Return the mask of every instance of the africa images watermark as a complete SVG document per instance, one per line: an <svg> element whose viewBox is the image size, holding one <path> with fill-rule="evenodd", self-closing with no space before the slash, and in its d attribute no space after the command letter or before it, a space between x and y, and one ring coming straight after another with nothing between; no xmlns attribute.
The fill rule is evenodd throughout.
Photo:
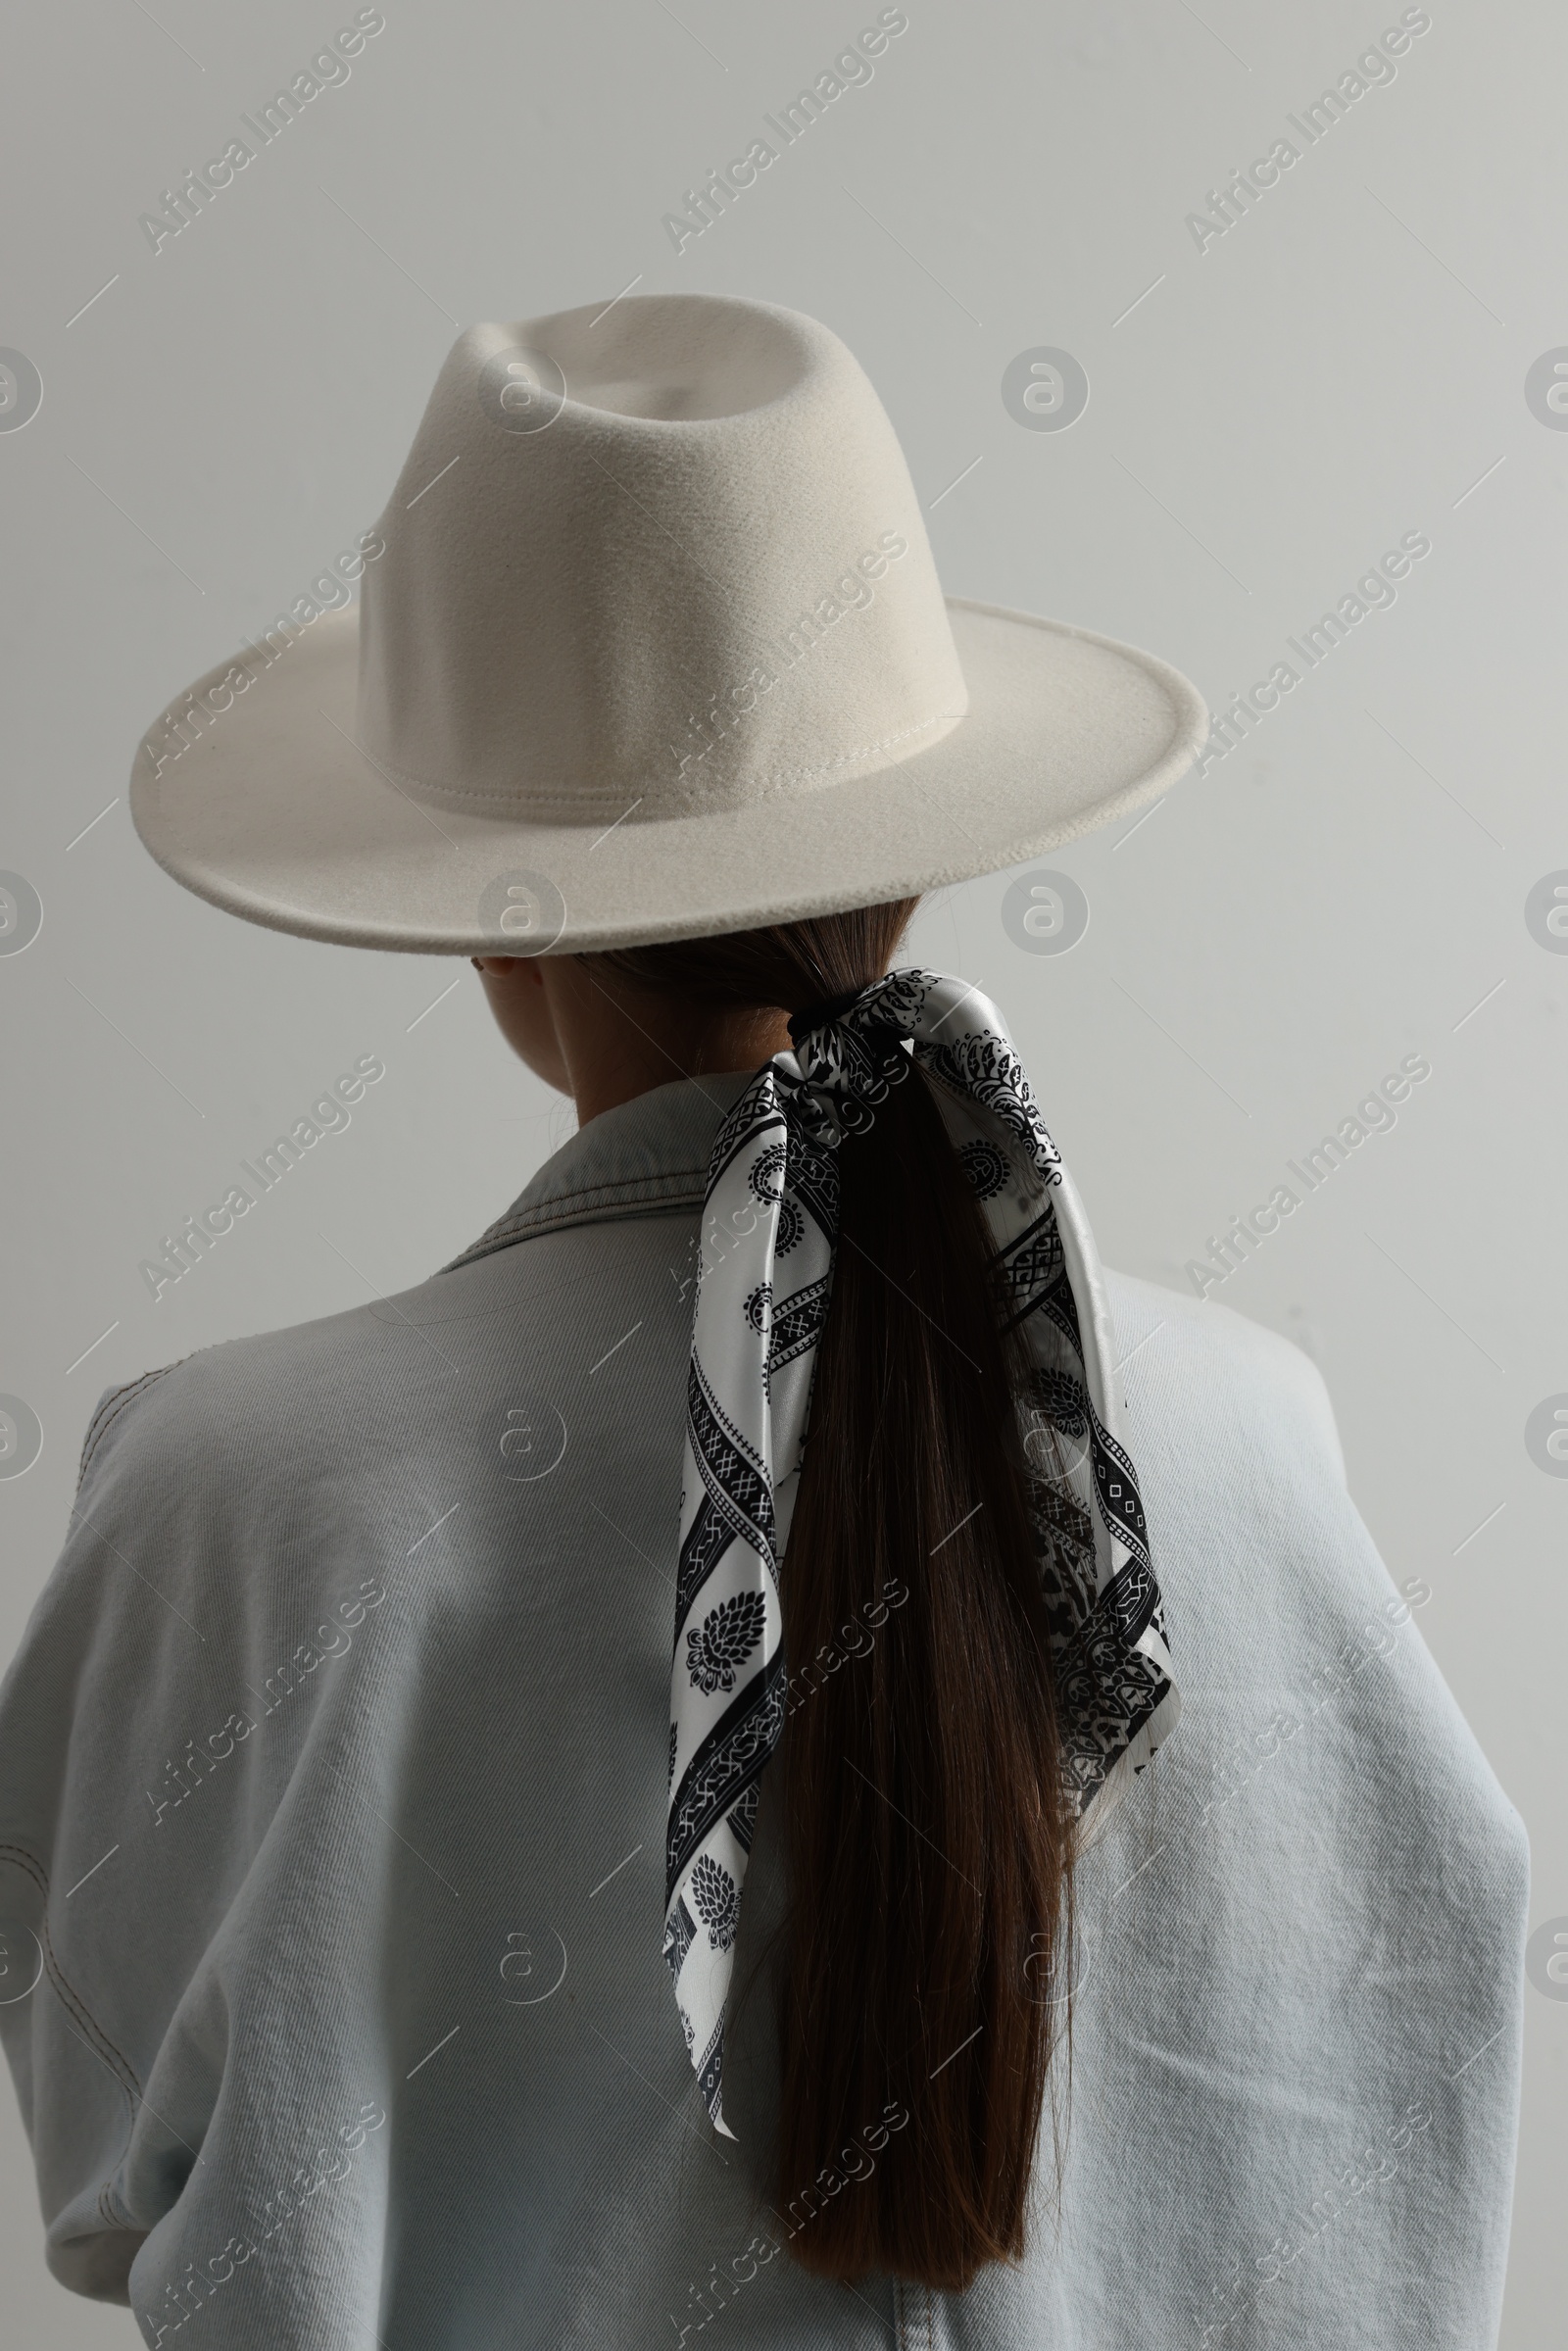
<svg viewBox="0 0 1568 2351"><path fill-rule="evenodd" d="M1239 222L1267 190L1275 186L1310 147L1317 145L1370 89L1392 82L1397 74L1395 60L1404 55L1413 40L1431 28L1433 20L1423 8L1414 7L1404 10L1399 26L1390 28L1313 101L1285 119L1303 143L1299 148L1289 135L1277 137L1267 154L1252 161L1246 171L1234 167L1224 186L1206 191L1207 213L1190 212L1184 221L1200 254Z"/></svg>
<svg viewBox="0 0 1568 2351"><path fill-rule="evenodd" d="M1226 708L1211 721L1209 732L1197 757L1195 773L1204 775L1211 764L1223 759L1306 674L1317 668L1372 611L1389 608L1397 600L1394 582L1406 578L1413 561L1425 560L1433 545L1426 532L1415 530L1402 533L1398 549L1387 551L1318 620L1285 642L1302 665L1298 670L1289 659L1276 661L1265 679L1255 682L1247 692L1234 694Z"/></svg>
<svg viewBox="0 0 1568 2351"><path fill-rule="evenodd" d="M836 2159L842 2171L828 2164L790 2200L788 2218L768 2209L784 2229L782 2238L765 2230L754 2235L744 2252L730 2257L727 2270L710 2263L709 2278L700 2288L694 2281L689 2287L688 2311L695 2309L702 2316L683 2320L670 2312L670 2324L676 2330L675 2351L680 2351L689 2335L706 2327L764 2267L847 2186L869 2180L876 2170L875 2157L886 2148L890 2135L909 2125L910 2113L898 2099L885 2103L880 2118L850 2140ZM728 2292L718 2291L721 2279Z"/></svg>
<svg viewBox="0 0 1568 2351"><path fill-rule="evenodd" d="M326 1134L344 1131L352 1123L348 1103L358 1103L368 1087L385 1075L385 1063L375 1054L365 1054L311 1105L310 1111L258 1155L260 1166L241 1160L240 1166L255 1192L238 1183L230 1187L223 1200L198 1217L187 1215L173 1236L166 1234L159 1245L163 1255L143 1259L137 1269L156 1303L167 1288L182 1279L250 1209Z"/></svg>
<svg viewBox="0 0 1568 2351"><path fill-rule="evenodd" d="M909 20L901 8L882 9L875 25L860 32L810 84L779 111L782 122L767 114L761 120L779 144L762 135L756 136L744 154L730 161L722 172L712 169L701 186L685 192L686 213L666 213L661 222L677 253L715 222L788 147L794 145L846 90L865 84L874 76L871 60L884 54L890 40L907 30Z"/></svg>
<svg viewBox="0 0 1568 2351"><path fill-rule="evenodd" d="M876 1633L886 1622L890 1611L903 1605L910 1597L908 1587L896 1578L891 1586L885 1582L875 1598L862 1604L858 1620L846 1624L838 1637L846 1644L840 1650L835 1640L819 1646L815 1658L786 1677L784 1690L786 1721L850 1659L869 1657L875 1645L874 1638L860 1641L862 1632ZM814 1671L821 1679L811 1680ZM695 1642L697 1635L687 1638Z"/></svg>
<svg viewBox="0 0 1568 2351"><path fill-rule="evenodd" d="M253 1717L243 1706L231 1711L219 1729L202 1740L186 1739L177 1765L172 1754L165 1762L161 1795L145 1789L154 1828L162 1828L165 1813L185 1803L264 1722L300 1690L322 1665L353 1648L352 1635L363 1627L368 1614L382 1605L388 1595L377 1578L369 1575L334 1603L336 1610L266 1677L264 1690L253 1693L265 1700L259 1715Z"/></svg>
<svg viewBox="0 0 1568 2351"><path fill-rule="evenodd" d="M1267 1202L1253 1208L1248 1217L1232 1215L1224 1237L1207 1237L1208 1259L1189 1259L1183 1268L1200 1298L1231 1276L1260 1245L1313 1192L1317 1191L1372 1133L1389 1130L1397 1122L1394 1104L1407 1100L1413 1085L1423 1082L1431 1073L1431 1062L1421 1053L1403 1055L1396 1072L1390 1073L1319 1144L1285 1165L1301 1190L1284 1182L1275 1187Z"/></svg>
<svg viewBox="0 0 1568 2351"><path fill-rule="evenodd" d="M760 696L767 693L828 637L828 631L851 612L863 611L875 600L875 584L907 553L908 541L897 530L881 531L874 547L863 552L814 604L800 612L767 650L776 668L759 661L739 684L709 696L706 714L690 713L686 721L687 749L670 743L669 756L676 762L676 779L684 781L693 763L707 758L720 740L759 710Z"/></svg>
<svg viewBox="0 0 1568 2351"><path fill-rule="evenodd" d="M1376 1657L1390 1656L1397 1645L1396 1631L1433 1598L1433 1587L1425 1577L1404 1578L1396 1594L1382 1601L1383 1623L1373 1614L1341 1640L1332 1657L1327 1656L1309 1673L1310 1703L1302 1702L1302 1715L1276 1709L1262 1730L1237 1741L1209 1765L1208 1793L1200 1799L1191 1826L1206 1826L1217 1811L1235 1801L1305 1728L1309 1730Z"/></svg>
<svg viewBox="0 0 1568 2351"><path fill-rule="evenodd" d="M142 213L137 222L155 255L193 221L257 155L278 137L303 109L325 89L341 85L352 75L349 60L361 54L368 40L385 28L386 20L377 9L370 7L359 10L352 26L340 29L293 79L257 110L258 121L243 113L239 119L249 136L235 134L220 155L207 162L200 172L188 169L177 187L161 191L162 212Z"/></svg>
<svg viewBox="0 0 1568 2351"><path fill-rule="evenodd" d="M247 651L214 685L186 692L177 706L167 710L158 724L162 739L155 745L151 728L143 744L156 776L192 747L262 674L275 662L315 620L347 605L367 566L386 552L385 541L377 530L361 534L354 548L339 553L311 583L310 590L297 597L256 640L246 640Z"/></svg>
<svg viewBox="0 0 1568 2351"><path fill-rule="evenodd" d="M1308 2200L1305 2212L1291 2215L1289 2235L1276 2234L1266 2252L1254 2258L1248 2272L1239 2253L1233 2254L1225 2280L1212 2286L1209 2307L1224 2314L1213 2318L1201 2333L1200 2351L1211 2351L1227 2329L1255 2311L1266 2287L1282 2278L1288 2268L1340 2219L1355 2212L1355 2200L1376 2183L1393 2180L1400 2170L1396 2157L1408 2154L1418 2134L1433 2127L1433 2111L1420 2099L1408 2103L1395 2121L1383 2124L1383 2148L1372 2137Z"/></svg>
<svg viewBox="0 0 1568 2351"><path fill-rule="evenodd" d="M386 2126L387 2110L375 2099L364 2102L349 2123L338 2126L335 2142L318 2147L310 2161L295 2167L287 2186L268 2197L258 2211L246 2195L243 2228L201 2267L189 2260L164 2287L161 2319L150 2307L136 2315L154 2351L166 2337L199 2315L211 2297L246 2264L272 2249L272 2238L295 2222L311 2200L353 2173L353 2157L363 2150L370 2133Z"/></svg>

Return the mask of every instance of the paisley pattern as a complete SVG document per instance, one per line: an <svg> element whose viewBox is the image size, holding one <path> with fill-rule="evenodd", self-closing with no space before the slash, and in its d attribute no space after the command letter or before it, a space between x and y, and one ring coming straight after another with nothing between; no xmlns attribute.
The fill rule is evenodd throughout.
<svg viewBox="0 0 1568 2351"><path fill-rule="evenodd" d="M739 1918L739 1896L735 1882L719 1863L703 1853L694 1865L691 1882L695 1905L714 1949L726 1952L732 1944Z"/></svg>
<svg viewBox="0 0 1568 2351"><path fill-rule="evenodd" d="M710 1612L700 1627L687 1633L689 1677L693 1686L707 1693L735 1689L736 1671L761 1640L765 1627L765 1607L759 1593L743 1591Z"/></svg>
<svg viewBox="0 0 1568 2351"><path fill-rule="evenodd" d="M908 968L891 973L757 1073L724 1119L713 1144L705 1204L688 1386L671 1699L664 1951L700 2092L717 2131L731 2137L722 2114L723 2029L741 1897L763 1774L783 1727L784 1690L779 1584L805 1444L814 1354L829 1305L838 1221L837 1144L863 1127L918 1060L991 1228L1010 1320L1027 1338L1032 1372L1018 1404L1069 1791L1084 1830L1095 1828L1174 1727L1180 1710L1139 1491L1114 1386L1114 1339L1092 1237L999 1010L965 982Z"/></svg>

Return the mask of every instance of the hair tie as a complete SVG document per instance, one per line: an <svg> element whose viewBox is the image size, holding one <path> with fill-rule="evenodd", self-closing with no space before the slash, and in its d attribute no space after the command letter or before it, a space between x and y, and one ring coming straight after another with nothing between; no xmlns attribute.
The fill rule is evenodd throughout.
<svg viewBox="0 0 1568 2351"><path fill-rule="evenodd" d="M868 992L865 986L848 991L841 995L821 1001L791 1015L787 1025L792 1044L798 1047L808 1034L841 1018L855 1007Z"/></svg>

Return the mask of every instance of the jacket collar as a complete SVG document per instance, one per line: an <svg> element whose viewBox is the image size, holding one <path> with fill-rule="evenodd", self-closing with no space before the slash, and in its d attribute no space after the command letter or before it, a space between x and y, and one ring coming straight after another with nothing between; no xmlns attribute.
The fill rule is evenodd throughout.
<svg viewBox="0 0 1568 2351"><path fill-rule="evenodd" d="M529 1238L565 1227L644 1214L649 1208L700 1205L705 1197L711 1147L718 1123L750 1081L752 1072L731 1072L679 1081L651 1090L595 1117L540 1167L514 1204L443 1271L449 1271Z"/></svg>

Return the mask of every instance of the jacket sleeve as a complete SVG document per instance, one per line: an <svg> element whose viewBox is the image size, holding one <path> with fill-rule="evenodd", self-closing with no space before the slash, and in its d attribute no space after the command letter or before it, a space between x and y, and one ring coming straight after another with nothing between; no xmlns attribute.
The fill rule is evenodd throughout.
<svg viewBox="0 0 1568 2351"><path fill-rule="evenodd" d="M91 1788L74 1723L84 1708L106 1703L111 1719L122 1715L130 1693L106 1688L103 1668L117 1634L113 1543L92 1532L108 1503L101 1482L84 1475L74 1505L71 1539L34 1609L0 1694L0 2029L36 2168L50 2268L65 2284L91 2297L126 2303L128 2270L146 2230L117 2197L113 2182L131 2139L143 2086L105 1964L78 1934L105 1886L119 1886L123 1825L110 1785ZM90 1423L84 1458L129 1409L155 1375L102 1397Z"/></svg>
<svg viewBox="0 0 1568 2351"><path fill-rule="evenodd" d="M169 2343L200 2309L204 2345L365 2338L379 2277L388 2114L373 2033L361 2033L368 1994L317 1945L314 1929L347 1880L319 1824L349 1649L362 1644L386 1594L374 1577L322 1575L266 1508L242 1445L215 1444L201 1398L211 1369L201 1357L103 1400L92 1426L68 1539L0 1691L0 2028L34 2157L50 2271L73 2291L133 2306L149 2343ZM308 2325L290 2305L307 2265L315 2278ZM374 1900L372 1848L359 1891Z"/></svg>
<svg viewBox="0 0 1568 2351"><path fill-rule="evenodd" d="M1097 2119L1079 2137L1065 2239L1101 2320L1094 2340L1187 2340L1195 2349L1368 2342L1385 2351L1494 2343L1502 2298L1519 2101L1528 1851L1524 1831L1423 1638L1441 1579L1386 1566L1349 1494L1326 1387L1298 1347L1222 1307L1123 1281L1116 1309L1140 1470L1183 1701L1182 1724L1080 1878L1080 1920L1097 1957L1073 2015L1073 2083ZM1139 2230L1128 2240L1117 2196L1130 2146L1141 2147ZM1162 2247L1156 2312L1149 2246Z"/></svg>

